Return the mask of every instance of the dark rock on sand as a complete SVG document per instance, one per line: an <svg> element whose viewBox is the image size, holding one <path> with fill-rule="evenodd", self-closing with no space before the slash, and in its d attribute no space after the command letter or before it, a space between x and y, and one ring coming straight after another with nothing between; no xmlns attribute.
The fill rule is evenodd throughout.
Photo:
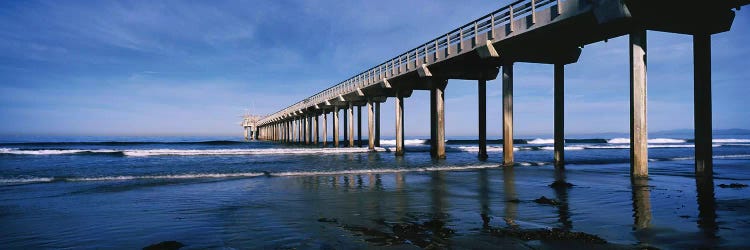
<svg viewBox="0 0 750 250"><path fill-rule="evenodd" d="M319 222L333 223L337 223L339 221L335 218L328 218L322 217L317 220Z"/></svg>
<svg viewBox="0 0 750 250"><path fill-rule="evenodd" d="M143 250L176 250L186 245L176 241L165 241L163 242L162 242L144 247Z"/></svg>
<svg viewBox="0 0 750 250"><path fill-rule="evenodd" d="M733 188L738 189L748 187L748 185L746 184L736 183L733 183L729 184L719 184L718 186L722 188Z"/></svg>
<svg viewBox="0 0 750 250"><path fill-rule="evenodd" d="M341 225L341 227L352 232L356 235L367 237L365 241L372 243L378 246L389 246L405 244L411 244L423 248L442 248L446 246L448 238L454 234L453 230L446 227L444 221L436 219L432 219L423 223L413 222L406 222L393 224L390 228L393 232L387 232L372 228L362 226L350 225ZM374 221L382 226L391 224L382 219Z"/></svg>
<svg viewBox="0 0 750 250"><path fill-rule="evenodd" d="M585 243L603 244L608 243L603 239L595 235L581 232L573 232L561 229L554 228L552 229L529 229L525 230L512 228L494 228L490 229L491 235L502 237L511 237L520 239L525 241L536 240L549 240L572 241L579 241Z"/></svg>
<svg viewBox="0 0 750 250"><path fill-rule="evenodd" d="M547 198L548 197L543 196L539 198L534 200L534 202L541 204L551 205L556 206L560 204L560 202L556 200Z"/></svg>
<svg viewBox="0 0 750 250"><path fill-rule="evenodd" d="M558 189L571 188L574 186L573 184L563 181L558 180L549 185L551 187L554 189Z"/></svg>

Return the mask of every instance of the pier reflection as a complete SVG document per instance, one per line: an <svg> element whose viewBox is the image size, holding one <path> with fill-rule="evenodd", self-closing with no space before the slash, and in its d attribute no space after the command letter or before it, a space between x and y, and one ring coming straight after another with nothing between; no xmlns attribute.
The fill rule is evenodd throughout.
<svg viewBox="0 0 750 250"><path fill-rule="evenodd" d="M490 215L491 213L490 207L489 192L490 192L489 185L489 175L487 169L480 169L479 172L479 183L478 194L480 202L480 215L482 219L483 223L483 228L486 229L490 227L489 223L491 219Z"/></svg>
<svg viewBox="0 0 750 250"><path fill-rule="evenodd" d="M431 181L430 183L431 187L432 215L434 219L445 219L447 216L445 212L447 195L445 179L445 173L441 171L435 171L431 173Z"/></svg>
<svg viewBox="0 0 750 250"><path fill-rule="evenodd" d="M394 186L395 191L394 196L395 194L395 213L397 218L401 219L405 218L409 204L408 195L406 191L405 178L403 173L394 173L395 183L395 188Z"/></svg>
<svg viewBox="0 0 750 250"><path fill-rule="evenodd" d="M644 229L649 227L652 219L651 205L650 198L650 191L647 178L631 178L631 183L633 206L633 214L634 222L633 229L636 230Z"/></svg>
<svg viewBox="0 0 750 250"><path fill-rule="evenodd" d="M558 209L558 221L561 225L561 229L568 230L572 229L572 221L571 221L569 208L568 189L571 188L567 186L565 171L563 168L555 168L555 182L552 186L555 192L556 198L559 202Z"/></svg>
<svg viewBox="0 0 750 250"><path fill-rule="evenodd" d="M518 227L515 221L518 215L517 213L519 200L515 188L513 167L503 167L503 181L505 204L504 219L508 227Z"/></svg>
<svg viewBox="0 0 750 250"><path fill-rule="evenodd" d="M718 238L717 234L719 229L717 224L716 205L714 186L714 181L712 176L704 177L698 176L700 177L696 177L697 199L698 207L698 219L697 221L698 227L702 232L708 241L714 243L712 240Z"/></svg>

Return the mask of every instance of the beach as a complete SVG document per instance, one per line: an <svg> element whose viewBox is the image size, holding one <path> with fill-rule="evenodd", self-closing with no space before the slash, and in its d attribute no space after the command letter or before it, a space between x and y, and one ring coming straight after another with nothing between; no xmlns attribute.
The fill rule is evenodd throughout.
<svg viewBox="0 0 750 250"><path fill-rule="evenodd" d="M563 169L552 166L548 139L530 138L516 147L516 166L500 166L502 152L490 150L489 161L478 161L471 140L448 141L448 158L440 161L430 159L428 142L411 137L405 157L395 157L385 139L381 149L297 147L269 142L245 142L212 138L142 138L121 141L117 138L65 140L56 142L7 141L0 144L0 228L0 244L10 249L39 248L104 248L133 249L167 241L176 241L184 245L183 249L276 249L447 248L470 249L483 248L550 249L554 248L631 249L648 247L672 249L695 248L747 248L750 244L745 236L750 228L750 198L744 185L750 184L750 140L735 137L715 140L714 179L701 179L694 176L691 142L685 138L650 142L649 178L632 180L629 175L628 148L612 138L567 143L569 164Z"/></svg>

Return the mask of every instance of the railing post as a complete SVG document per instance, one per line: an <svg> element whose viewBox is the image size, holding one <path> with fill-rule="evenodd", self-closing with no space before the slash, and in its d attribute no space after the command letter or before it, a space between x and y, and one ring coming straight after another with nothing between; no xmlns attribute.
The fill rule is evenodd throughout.
<svg viewBox="0 0 750 250"><path fill-rule="evenodd" d="M478 24L476 20L474 23L474 35L473 39L472 48L476 47L476 46L478 42Z"/></svg>
<svg viewBox="0 0 750 250"><path fill-rule="evenodd" d="M457 52L461 53L460 52L462 51L463 37L463 27L459 28L460 31L459 32L459 39Z"/></svg>
<svg viewBox="0 0 750 250"><path fill-rule="evenodd" d="M535 10L536 0L531 0L531 16L532 20L531 23L534 24L536 23L536 15Z"/></svg>
<svg viewBox="0 0 750 250"><path fill-rule="evenodd" d="M446 43L445 50L446 48L445 54L445 58L447 58L449 56L450 52L450 33L449 33L447 34L446 35Z"/></svg>
<svg viewBox="0 0 750 250"><path fill-rule="evenodd" d="M435 53L434 58L435 63L439 58L439 48L438 50L439 44L438 39L435 39L435 41L434 46L435 44L434 53Z"/></svg>
<svg viewBox="0 0 750 250"><path fill-rule="evenodd" d="M495 20L494 13L492 13L491 16L491 25L490 32L488 32L488 40L494 40L495 38L495 34L494 30L495 24Z"/></svg>
<svg viewBox="0 0 750 250"><path fill-rule="evenodd" d="M514 31L514 27L513 23L514 19L514 12L512 4L510 7L509 5L509 31L512 32Z"/></svg>

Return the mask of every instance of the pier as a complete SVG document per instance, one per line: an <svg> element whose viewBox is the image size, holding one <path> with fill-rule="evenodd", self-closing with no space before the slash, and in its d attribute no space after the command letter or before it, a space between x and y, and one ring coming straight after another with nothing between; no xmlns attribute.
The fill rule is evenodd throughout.
<svg viewBox="0 0 750 250"><path fill-rule="evenodd" d="M486 112L486 81L501 78L502 87L503 165L514 165L513 142L513 65L518 62L554 65L554 163L557 168L564 168L564 111L565 65L576 63L585 45L628 35L630 47L630 141L631 177L648 177L647 112L647 29L693 36L694 74L695 172L697 176L712 176L711 55L711 35L731 30L735 14L734 10L750 3L750 0L689 1L595 0L519 0L450 31L360 73L253 123L253 136L263 140L327 146L328 114L332 114L333 146L362 147L362 106L367 111L368 148L373 149L380 145L380 104L391 98L395 99L396 156L404 156L404 98L410 97L414 91L430 91L430 155L436 159L445 159L445 89L451 79L474 80L478 83L479 120L479 159L487 159ZM342 125L344 140L339 140ZM354 109L358 109L355 127ZM343 125L338 111L343 111Z"/></svg>

